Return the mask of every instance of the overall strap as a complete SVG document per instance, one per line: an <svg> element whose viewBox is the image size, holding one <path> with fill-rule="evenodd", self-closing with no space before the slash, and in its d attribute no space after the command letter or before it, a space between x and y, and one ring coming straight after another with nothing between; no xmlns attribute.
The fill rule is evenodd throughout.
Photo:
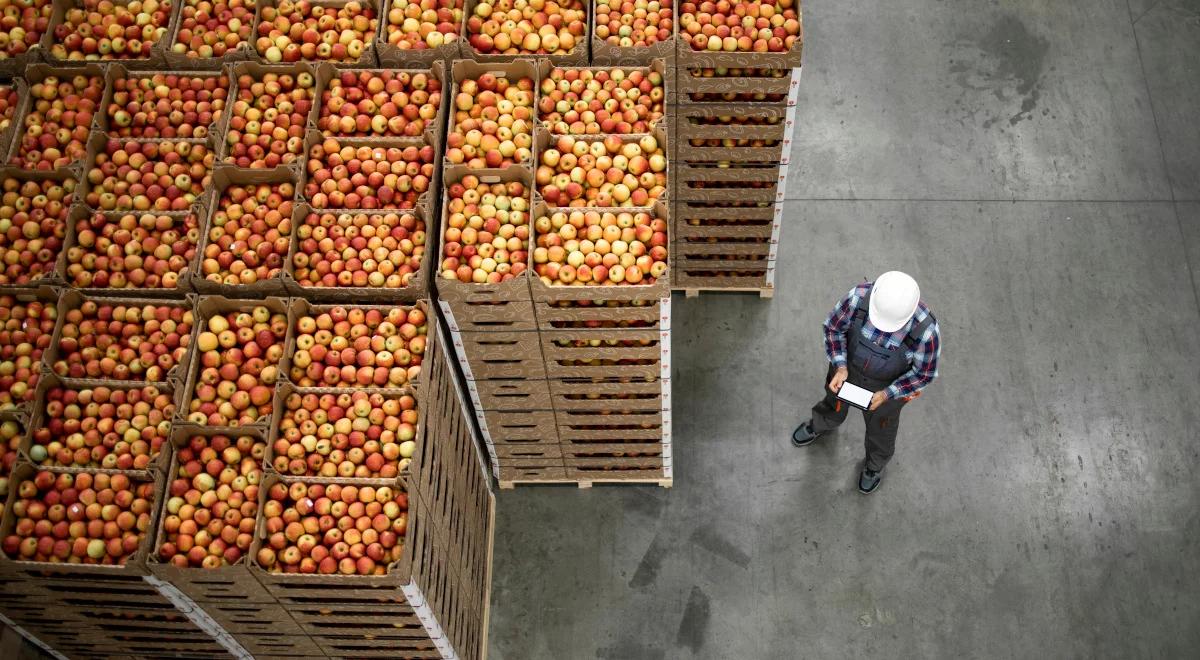
<svg viewBox="0 0 1200 660"><path fill-rule="evenodd" d="M910 330L906 338L906 342L913 346L919 345L922 339L930 326L931 326L937 321L931 312L926 311L926 318L918 324L914 324Z"/></svg>
<svg viewBox="0 0 1200 660"><path fill-rule="evenodd" d="M868 315L869 303L873 289L873 284L865 294L861 296L855 309L853 314L854 318L864 325Z"/></svg>

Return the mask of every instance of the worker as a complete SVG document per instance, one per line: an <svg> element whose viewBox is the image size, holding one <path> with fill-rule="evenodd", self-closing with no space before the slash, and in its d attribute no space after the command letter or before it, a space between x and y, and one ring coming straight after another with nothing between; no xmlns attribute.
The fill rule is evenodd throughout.
<svg viewBox="0 0 1200 660"><path fill-rule="evenodd" d="M919 286L913 278L903 272L891 271L854 288L835 307L824 324L826 353L830 363L826 380L828 384L824 398L812 408L812 417L793 432L792 443L801 448L837 428L846 418L850 405L836 395L846 381L873 392L863 415L866 427L865 458L859 477L859 491L868 495L878 489L884 468L894 453L901 409L937 377L941 346L940 331L935 318L920 298Z"/></svg>

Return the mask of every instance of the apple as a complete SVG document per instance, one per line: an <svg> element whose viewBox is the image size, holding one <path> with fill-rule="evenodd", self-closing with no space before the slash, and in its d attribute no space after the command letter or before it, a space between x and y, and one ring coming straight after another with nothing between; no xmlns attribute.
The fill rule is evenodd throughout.
<svg viewBox="0 0 1200 660"><path fill-rule="evenodd" d="M3 269L0 273L0 285L11 286L28 285L53 273L65 239L67 217L76 184L75 179L19 179L11 175L0 180L0 261Z"/></svg>
<svg viewBox="0 0 1200 660"><path fill-rule="evenodd" d="M183 140L150 142L109 138L95 157L87 176L90 187L84 200L91 208L106 211L185 211L204 193L210 182L214 158L213 153L202 143Z"/></svg>
<svg viewBox="0 0 1200 660"><path fill-rule="evenodd" d="M419 376L427 339L426 311L420 307L360 308L336 306L327 311L299 317L293 330L294 348L288 375L291 382L299 387L377 387L398 388L416 381Z"/></svg>
<svg viewBox="0 0 1200 660"><path fill-rule="evenodd" d="M595 37L611 45L624 48L647 47L669 40L673 34L673 0L595 0Z"/></svg>
<svg viewBox="0 0 1200 660"><path fill-rule="evenodd" d="M27 53L30 49L39 43L48 29L53 9L52 0L0 0L0 12L5 18L0 24L0 58L6 57L11 58Z"/></svg>
<svg viewBox="0 0 1200 660"><path fill-rule="evenodd" d="M27 302L18 300L11 295L0 295L0 411L10 410L23 403L33 400L40 374L42 353L50 346L57 317L57 307L53 302L47 303L36 300Z"/></svg>
<svg viewBox="0 0 1200 660"><path fill-rule="evenodd" d="M664 115L664 88L662 75L656 71L636 68L628 69L563 68L555 67L541 82L539 101L539 117L552 133L581 135L647 133Z"/></svg>
<svg viewBox="0 0 1200 660"><path fill-rule="evenodd" d="M314 209L412 209L430 186L434 172L435 153L433 146L344 146L337 138L327 138L311 147L307 166L308 178L303 192Z"/></svg>
<svg viewBox="0 0 1200 660"><path fill-rule="evenodd" d="M269 63L292 62L303 60L326 60L356 63L374 39L378 24L376 3L353 0L340 5L319 3L308 0L276 0L260 6L255 45L260 56Z"/></svg>
<svg viewBox="0 0 1200 660"><path fill-rule="evenodd" d="M178 30L175 42L171 47L172 52L194 58L219 58L248 42L253 27L256 9L254 0L182 0Z"/></svg>
<svg viewBox="0 0 1200 660"><path fill-rule="evenodd" d="M195 214L123 213L98 212L77 220L75 226L76 244L67 249L66 279L77 288L116 289L176 289L181 275L195 257L199 235L198 219Z"/></svg>
<svg viewBox="0 0 1200 660"><path fill-rule="evenodd" d="M272 466L277 472L294 476L354 478L395 478L401 470L400 444L415 439L418 416L415 398L410 393L391 394L356 390L337 393L294 392L287 396L273 447Z"/></svg>
<svg viewBox="0 0 1200 660"><path fill-rule="evenodd" d="M513 2L509 0L481 0L475 4L473 14L466 20L467 41L478 53L503 55L536 54L553 55L571 53L585 36L587 29L587 3L577 0L532 0L528 2Z"/></svg>
<svg viewBox="0 0 1200 660"><path fill-rule="evenodd" d="M169 437L175 406L172 394L152 385L127 389L116 389L105 386L72 388L54 387L46 391L43 426L33 431L29 457L35 463L52 467L97 468L124 470L148 469Z"/></svg>
<svg viewBox="0 0 1200 660"><path fill-rule="evenodd" d="M60 60L80 61L142 59L150 57L154 47L166 34L173 8L168 0L91 0L82 7L66 8L62 21L54 27L54 39L50 47L50 55Z"/></svg>
<svg viewBox="0 0 1200 660"><path fill-rule="evenodd" d="M454 101L452 127L447 137L446 161L450 164L464 164L473 169L500 168L519 163L529 163L532 159L532 132L534 121L534 80L527 78L513 80L488 72L477 78L460 81Z"/></svg>
<svg viewBox="0 0 1200 660"><path fill-rule="evenodd" d="M84 299L79 307L65 311L59 339L57 360L50 366L54 372L64 378L128 381L165 382L169 371L183 361L190 341L194 314L189 306L178 304L148 304L142 305L114 304L104 300Z"/></svg>
<svg viewBox="0 0 1200 660"><path fill-rule="evenodd" d="M255 184L231 184L223 190L209 223L207 241L200 264L200 273L208 281L228 285L246 285L280 276L289 249L295 186L292 182Z"/></svg>
<svg viewBox="0 0 1200 660"><path fill-rule="evenodd" d="M9 559L50 563L122 565L136 553L151 527L155 490L154 481L135 480L126 474L84 471L62 474L41 469L31 478L18 484L18 497L11 507L15 523L11 532L0 541L0 548Z"/></svg>
<svg viewBox="0 0 1200 660"><path fill-rule="evenodd" d="M8 130L12 123L18 105L19 97L16 85L10 84L6 85L0 85L0 134Z"/></svg>
<svg viewBox="0 0 1200 660"><path fill-rule="evenodd" d="M474 175L467 175L460 181L447 185L445 205L447 225L443 231L442 278L468 283L498 283L511 280L525 271L529 247L529 192L525 183L515 181L506 183L484 184Z"/></svg>
<svg viewBox="0 0 1200 660"><path fill-rule="evenodd" d="M535 220L536 244L533 254L534 270L546 285L597 285L604 286L652 284L668 272L667 253L668 240L667 221L646 211L568 210L558 209Z"/></svg>
<svg viewBox="0 0 1200 660"><path fill-rule="evenodd" d="M461 32L464 0L391 0L386 17L386 39L387 43L401 50L419 50L434 49L456 42Z"/></svg>
<svg viewBox="0 0 1200 660"><path fill-rule="evenodd" d="M304 153L303 139L315 94L315 78L310 72L302 72L295 75L269 72L257 78L249 74L238 75L226 136L227 151L223 161L241 168L260 169L271 168L294 161Z"/></svg>
<svg viewBox="0 0 1200 660"><path fill-rule="evenodd" d="M227 98L229 84L226 75L190 75L155 73L132 75L114 80L111 99L105 109L109 135L126 138L185 138L206 139L209 134L209 126L219 119Z"/></svg>
<svg viewBox="0 0 1200 660"><path fill-rule="evenodd" d="M187 420L198 425L217 426L247 425L271 417L273 395L288 324L285 314L271 312L268 307L245 304L238 310L212 316L206 319L197 337L195 350L199 353L193 390L188 409Z"/></svg>
<svg viewBox="0 0 1200 660"><path fill-rule="evenodd" d="M695 51L779 53L791 51L801 32L800 16L794 0L740 0L736 2L706 0L702 2L689 1L681 3L679 20L680 38L688 40Z"/></svg>
<svg viewBox="0 0 1200 660"><path fill-rule="evenodd" d="M216 568L236 564L248 553L255 530L260 485L263 477L262 460L265 455L266 441L252 436L193 435L176 449L175 473L169 475L162 521L163 542L157 550L158 558L181 568Z"/></svg>
<svg viewBox="0 0 1200 660"><path fill-rule="evenodd" d="M583 139L572 136L557 136L551 147L539 153L541 163L534 174L538 190L548 205L563 207L647 207L666 193L666 158L662 147L653 135L627 136L608 135L602 139Z"/></svg>
<svg viewBox="0 0 1200 660"><path fill-rule="evenodd" d="M441 81L424 72L364 70L360 71L343 71L334 76L323 91L318 126L325 136L366 137L419 137L437 121L442 99Z"/></svg>
<svg viewBox="0 0 1200 660"><path fill-rule="evenodd" d="M277 483L268 488L263 513L267 537L259 537L260 549L255 558L259 567L271 573L307 573L353 575L386 575L388 566L402 558L408 519L408 495L398 487L386 486L327 484L309 482ZM20 540L15 538L13 548L19 548Z"/></svg>
<svg viewBox="0 0 1200 660"><path fill-rule="evenodd" d="M301 287L403 288L410 285L412 279L419 271L425 251L426 223L411 212L361 213L314 212L309 213L297 228L297 249L293 255L293 276Z"/></svg>
<svg viewBox="0 0 1200 660"><path fill-rule="evenodd" d="M104 76L81 74L72 76L51 75L29 85L29 95L32 99L29 111L25 114L16 152L10 164L27 169L44 170L55 170L83 160L94 115L98 110L105 88Z"/></svg>

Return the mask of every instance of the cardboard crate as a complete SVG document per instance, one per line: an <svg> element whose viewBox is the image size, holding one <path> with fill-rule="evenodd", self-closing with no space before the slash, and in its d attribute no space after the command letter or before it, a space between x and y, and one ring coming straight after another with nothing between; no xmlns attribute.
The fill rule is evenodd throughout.
<svg viewBox="0 0 1200 660"><path fill-rule="evenodd" d="M352 60L348 59L342 60L315 58L311 60L303 60L315 63L327 62L340 66L358 68L372 68L378 65L375 52L375 38L378 33L379 25L385 18L379 14L379 2L359 3L374 13L375 26L363 33L364 48L359 58ZM258 30L257 25L264 20L264 9L270 7L274 8L278 4L277 0L257 0L256 13L256 25L252 33L251 39L257 38ZM312 8L335 8L339 10L352 0L310 0ZM256 44L249 43L258 59L265 61L266 57L264 52L259 51Z"/></svg>
<svg viewBox="0 0 1200 660"><path fill-rule="evenodd" d="M799 4L796 5L797 19L800 23L800 31L791 49L786 52L737 52L694 50L688 36L680 30L680 12L677 4L673 23L674 25L677 64L680 68L689 67L751 67L789 69L801 66L803 42L803 17Z"/></svg>
<svg viewBox="0 0 1200 660"><path fill-rule="evenodd" d="M390 388L383 388L372 386L361 388L371 391L381 391L403 387L410 387L419 392L426 391L427 372L424 368L429 348L429 330L433 327L435 322L430 304L427 300L417 300L414 304L402 307L379 305L345 304L315 304L303 298L292 298L288 302L289 335L285 344L283 357L280 363L280 374L283 379L291 382L290 373L296 348L297 324L299 319L305 316L315 316L326 313L335 308L341 308L349 310L378 311L386 318L389 312L397 308L409 311L415 309L424 312L426 320L425 335L427 337L426 354L413 356L420 359L421 373L417 379L411 380L403 385ZM346 385L341 387L359 389L358 385L352 386Z"/></svg>
<svg viewBox="0 0 1200 660"><path fill-rule="evenodd" d="M719 259L758 260L762 258L772 261L775 251L771 242L771 236L766 237L732 237L684 239L678 242L675 250L680 256L680 264L691 265L698 259Z"/></svg>
<svg viewBox="0 0 1200 660"><path fill-rule="evenodd" d="M49 77L72 77L80 75L100 78L103 83L106 72L105 67L99 63L88 63L81 66L55 66L39 61L29 61L20 73L27 92L19 100L18 110L13 116L13 124L17 127L10 145L5 153L4 164L22 167L31 164L21 160L21 136L24 132L26 117L35 102L28 90L34 85L43 81ZM74 176L78 181L83 177L83 152L70 166L58 169L59 173L75 172ZM103 106L97 105L97 114L101 111ZM89 129L95 126L95 116L93 122ZM82 150L86 152L86 140ZM48 30L47 34L53 34Z"/></svg>
<svg viewBox="0 0 1200 660"><path fill-rule="evenodd" d="M228 95L229 87L229 79L223 71L183 70L135 70L122 63L112 63L107 66L105 92L95 114L94 129L124 140L130 140L135 138L122 137L112 130L112 111L124 107L119 105L114 106L115 82L119 80L150 78L156 75L176 75L187 78L202 78L217 79L218 89L224 90ZM185 139L207 140L213 136L222 116L230 104L226 102L226 108L215 115L212 122L207 125L193 127L198 130L203 129L203 133L196 133L186 138L177 137L171 138L136 138L139 139L168 139L172 140ZM180 3L185 0L175 0Z"/></svg>
<svg viewBox="0 0 1200 660"><path fill-rule="evenodd" d="M44 62L44 54L41 47L41 43L44 33L38 33L34 30L32 43L24 52L16 54L11 53L11 44L7 45L0 53L0 75L10 78L16 78L23 73L28 65ZM31 3L47 21L47 34L49 31L49 20L53 12L53 2L49 0L36 0Z"/></svg>
<svg viewBox="0 0 1200 660"><path fill-rule="evenodd" d="M327 62L317 65L316 72L317 89L315 97L318 101L316 105L316 110L311 116L310 128L318 129L324 136L337 138L348 137L321 127L320 120L327 116L325 95L333 78L343 73L359 74L364 73L380 74L384 73L399 74L424 74L439 83L441 100L436 116L429 122L436 150L440 153L445 146L445 120L451 97L449 79L446 74L447 63L440 61L433 61L426 65L399 70L395 67L373 68L351 68L335 65ZM369 135L360 137L390 139L415 136L389 136ZM422 137L431 131L422 131Z"/></svg>
<svg viewBox="0 0 1200 660"><path fill-rule="evenodd" d="M564 458L565 468L568 479L594 482L663 480L660 484L669 486L672 478L668 460L662 457L606 457L604 458Z"/></svg>
<svg viewBox="0 0 1200 660"><path fill-rule="evenodd" d="M646 58L637 63L616 63L606 64L602 62L594 61L593 66L557 66L551 62L543 59L536 61L538 73L536 87L540 96L542 82L549 78L552 72L558 68L575 71L610 72L617 69L623 69L626 75L638 70L644 74L657 73L662 79L660 108L663 114L651 122L651 128L661 123L669 127L672 121L670 115L674 112L671 108L675 103L674 72L669 63L672 59L659 56ZM538 124L555 135L564 133L556 130L543 119L540 107L537 111ZM643 48L622 50L648 50Z"/></svg>
<svg viewBox="0 0 1200 660"><path fill-rule="evenodd" d="M510 464L511 459L523 460L540 459L556 460L563 458L563 446L559 444L541 443L532 444L526 443L511 443L497 442L493 445L498 458L497 463L502 467Z"/></svg>
<svg viewBox="0 0 1200 660"><path fill-rule="evenodd" d="M97 171L103 173L97 165L96 160L99 154L103 153L108 157L120 150L130 141L122 138L111 138L101 131L93 131L89 136L80 187L76 189L76 201L81 204L86 204L92 211L136 212L135 208L116 205L111 209L104 209L99 205L92 205L88 198L93 190L90 181L90 172ZM215 138L211 137L206 139L134 140L132 142L179 146L188 144L193 148L202 148L207 151L203 159L208 165L205 177L199 181L199 191L187 193L195 196L190 201L185 197L178 197L166 211L184 212L204 204L210 193L213 183L213 166L216 162L214 145ZM171 152L160 150L155 159L147 162L158 164L167 161ZM110 178L120 181L115 171Z"/></svg>
<svg viewBox="0 0 1200 660"><path fill-rule="evenodd" d="M240 602L230 600L218 602L197 602L198 606L215 622L249 651L256 653L256 646L269 653L300 652L312 646L312 641L302 631L302 627L286 609L272 600L268 603ZM255 582L258 593L265 594L260 585Z"/></svg>
<svg viewBox="0 0 1200 660"><path fill-rule="evenodd" d="M39 468L54 471L73 471L121 472L137 480L154 480L161 476L162 466L161 453L170 451L169 435L164 441L159 452L151 453L149 463L145 468L121 470L92 466L62 465L56 464L54 455L48 455L45 464L39 465L30 458L30 452L33 445L35 432L43 428L47 423L46 403L49 390L57 388L74 391L104 387L114 390L127 390L155 389L170 396L177 410L179 405L179 391L174 381L163 383L152 383L132 381L116 381L97 379L74 379L70 385L52 371L44 371L36 389L35 402L28 417L27 432L21 442L19 450L23 459ZM165 421L172 421L171 415L167 415ZM59 439L66 445L65 437Z"/></svg>
<svg viewBox="0 0 1200 660"><path fill-rule="evenodd" d="M721 203L685 202L676 202L673 240L678 245L693 245L705 239L759 238L769 240L778 235L778 228L782 223L782 205L764 202L761 206L717 206Z"/></svg>
<svg viewBox="0 0 1200 660"><path fill-rule="evenodd" d="M569 297L573 294L587 294L586 287L562 287L554 292L562 298L554 302L535 302L535 310L540 331L554 331L568 329L607 328L670 329L670 301L669 294L653 300L620 300L624 292L613 293L618 298L602 300L592 300L587 298ZM639 293L635 287L620 287L632 293Z"/></svg>
<svg viewBox="0 0 1200 660"><path fill-rule="evenodd" d="M545 371L538 333L533 331L515 331L511 332L467 332L454 334L452 341L460 364L469 380L482 380L517 377L535 379L545 378Z"/></svg>
<svg viewBox="0 0 1200 660"><path fill-rule="evenodd" d="M528 378L510 378L504 379L481 380L469 382L467 387L472 395L472 400L477 410L526 410L551 409L551 391L547 380Z"/></svg>
<svg viewBox="0 0 1200 660"><path fill-rule="evenodd" d="M657 141L657 145L666 160L666 166L664 170L665 184L662 191L658 197L650 197L646 205L642 207L619 207L623 211L656 209L656 203L664 203L663 212L667 211L671 199L672 183L677 175L674 171L670 156L672 143L668 131L670 121L656 123L650 133ZM554 135L541 125L535 128L534 138L535 156L540 166L542 154L553 146L560 137L569 137ZM607 208L592 204L584 199L569 201L567 206L560 208L581 209ZM581 136L569 136L578 141L591 142L601 141L608 136L598 135L583 135ZM624 144L638 141L644 134L617 135ZM535 202L545 201L542 196L544 188L537 188ZM545 205L549 208L555 208L548 200Z"/></svg>
<svg viewBox="0 0 1200 660"><path fill-rule="evenodd" d="M221 70L228 64L257 59L253 44L250 40L255 38L258 21L257 2L250 0L250 4L254 4L251 29L246 39L220 57L202 57L197 54L191 55L187 52L176 52L173 47L178 42L186 7L198 4L197 0L176 0L179 5L178 9L174 11L163 53L163 59L167 67L176 70Z"/></svg>
<svg viewBox="0 0 1200 660"><path fill-rule="evenodd" d="M167 508L168 498L164 497L158 509L158 523L152 553L148 556L147 567L152 575L170 584L189 598L202 606L209 615L219 622L225 611L230 616L240 615L240 608L252 611L266 610L276 602L251 575L247 567L249 560L245 555L237 563L213 569L199 568L180 568L160 558L159 551L168 538L162 522L168 515ZM211 440L212 436L225 435L233 439L242 436L254 437L264 456L267 448L266 439L261 429L250 429L234 434L221 433L214 429L201 427L196 429L176 427L172 433L170 460L165 470L165 485L168 489L172 481L177 478L179 467L177 451L188 443L194 435ZM277 620L265 615L260 617L265 623ZM227 604L231 609L225 610Z"/></svg>
<svg viewBox="0 0 1200 660"><path fill-rule="evenodd" d="M785 191L788 165L740 164L736 167L709 166L681 163L676 166L677 176L675 183L675 199L682 201L727 201L782 202Z"/></svg>
<svg viewBox="0 0 1200 660"><path fill-rule="evenodd" d="M623 330L622 334L625 339L645 340L651 342L644 346L561 346L548 339L543 340L543 353L546 359L546 368L549 378L656 378L660 376L665 352L669 347L669 330ZM583 340L589 337L588 330L554 333L553 338L563 340Z"/></svg>
<svg viewBox="0 0 1200 660"><path fill-rule="evenodd" d="M535 57L539 59L547 59L555 64L567 66L584 66L588 64L589 54L589 38L590 32L587 28L589 23L590 5L589 0L576 0L585 13L584 22L586 32L578 37L574 48L568 52L551 55L522 52L514 55L492 54L480 53L469 41L470 31L464 19L463 35L461 46L461 57L471 59L481 62L509 62L518 58L524 58ZM466 0L463 15L465 19L474 15L478 0ZM564 0L563 4L568 4L569 0Z"/></svg>
<svg viewBox="0 0 1200 660"><path fill-rule="evenodd" d="M38 391L37 386L42 376L41 365L44 361L40 358L31 368L32 375L25 392L18 401L14 400L6 404L0 404L0 421L13 420L21 422L23 426L28 422L34 408ZM0 296L12 296L15 303L24 306L35 302L40 303L47 308L57 308L57 300L60 294L60 289L46 285L27 288L8 288L0 289ZM54 331L51 331L51 345L54 345ZM43 355L52 348L47 345L43 350ZM59 326L56 320L55 329ZM4 393L11 395L9 390Z"/></svg>
<svg viewBox="0 0 1200 660"><path fill-rule="evenodd" d="M480 331L527 331L536 329L527 269L519 275L499 284L469 284L438 275L434 286L438 294L439 305L450 330L457 332ZM478 176L484 184L506 183L518 181L526 184L529 206L529 222L533 221L533 178L529 171L519 167L511 167L499 170L471 170L462 166L446 168L443 178L446 189L468 175ZM444 252L442 231L447 225L448 199L443 195L441 209L442 213L436 251L439 259Z"/></svg>
<svg viewBox="0 0 1200 660"><path fill-rule="evenodd" d="M316 210L338 212L371 211L403 211L415 209L419 207L430 208L441 191L441 173L438 160L442 157L437 144L437 131L431 126L426 128L421 137L405 138L328 138L312 127L306 132L304 152L311 157L302 166L298 165L302 183L297 192L297 201L307 204ZM351 147L355 148L368 147L372 149L380 149L417 147L419 149L427 146L431 147L432 154L430 163L432 172L427 183L427 189L423 192L419 193L415 202L403 201L386 208L336 207L331 206L323 208L317 203L322 200L308 196L306 189L312 174L309 170L315 163L327 164L314 151L327 141L336 142L339 148Z"/></svg>
<svg viewBox="0 0 1200 660"><path fill-rule="evenodd" d="M551 394L555 411L567 413L600 412L612 410L661 410L663 403L663 385L659 380L589 382L585 381L566 381L560 380L550 381Z"/></svg>
<svg viewBox="0 0 1200 660"><path fill-rule="evenodd" d="M525 441L531 443L551 443L559 441L555 425L555 418L553 410L529 410L527 411L485 411L483 414L486 425L485 437L489 438L494 442L502 442L513 444Z"/></svg>
<svg viewBox="0 0 1200 660"><path fill-rule="evenodd" d="M721 104L703 103L678 106L676 112L674 129L675 149L672 155L675 160L686 162L724 161L743 162L776 162L786 165L789 161L795 125L795 106L782 106L778 104L755 104L737 103ZM744 124L736 123L742 120L755 123Z"/></svg>
<svg viewBox="0 0 1200 660"><path fill-rule="evenodd" d="M244 311L248 312L258 306L265 306L272 314L280 314L286 316L288 312L287 299L278 297L270 297L260 300L245 300L233 299L222 296L196 296L196 336L207 327L207 320L212 316ZM193 397L196 381L200 375L200 350L192 350L188 369L182 384L178 410L174 424L188 429L211 428L226 435L250 428L265 431L270 425L270 419L261 419L250 425L212 426L188 420L189 405ZM280 344L281 348L286 346L287 336Z"/></svg>
<svg viewBox="0 0 1200 660"><path fill-rule="evenodd" d="M56 253L52 250L48 257L52 256L53 260L34 264L26 262L23 268L14 271L15 279L7 283L0 280L0 293L22 292L42 286L59 287L65 285L58 274L65 259L65 246L60 245ZM36 181L42 182L52 180L64 182L64 186L74 186L79 179L72 171L48 172L43 173L9 167L0 167L0 190L3 190L9 180L13 180L18 192L23 182ZM11 242L6 235L0 235L0 252L7 253L11 251ZM66 217L57 226L60 240L65 242ZM64 217L69 215L69 204L64 204ZM0 266L0 273L5 273L8 269ZM75 197L73 192L67 199ZM30 279L22 281L23 276ZM20 198L28 202L28 198ZM2 278L7 279L7 273Z"/></svg>
<svg viewBox="0 0 1200 660"><path fill-rule="evenodd" d="M448 63L461 57L462 34L465 21L461 21L456 27L453 39L436 48L404 49L389 42L389 23L387 18L391 8L391 0L384 0L380 16L375 48L379 66L384 68L399 69L426 67L440 61ZM464 0L457 0L455 4L461 8ZM464 13L464 17L470 15Z"/></svg>
<svg viewBox="0 0 1200 660"><path fill-rule="evenodd" d="M658 440L652 440L643 442L605 442L601 441L585 442L575 442L568 444L563 444L561 449L564 460L564 465L570 465L569 461L588 459L594 460L608 458L636 458L641 459L662 458L665 452L669 451L670 445Z"/></svg>
<svg viewBox="0 0 1200 660"><path fill-rule="evenodd" d="M196 269L199 254L198 245L202 221L206 212L202 204L194 205L190 210L181 212L93 211L83 204L77 204L72 207L65 226L66 232L62 254L56 267L56 276L63 284L83 291L89 296L129 296L180 299L192 292L190 273ZM102 217L112 222L118 222L124 215L132 215L139 218L147 214L158 216L167 216L180 225L183 241L192 253L191 259L186 259L184 267L174 273L177 279L174 287L147 288L143 285L135 285L127 279L124 287L107 286L101 287L94 286L94 280L81 281L77 275L92 275L92 270L87 268L81 261L88 257L104 256L102 251L81 246L78 239L80 226L87 226L95 217ZM154 232L160 239L162 232Z"/></svg>
<svg viewBox="0 0 1200 660"><path fill-rule="evenodd" d="M512 459L506 464L499 467L499 480L501 488L512 488L514 483L536 482L540 481L558 483L564 482L567 478L565 465L560 457L559 459L528 459L528 463L521 459Z"/></svg>
<svg viewBox="0 0 1200 660"><path fill-rule="evenodd" d="M436 275L433 251L429 245L431 227L429 210L422 205L412 210L398 211L315 211L307 203L296 204L293 217L291 246L284 270L284 278L288 289L294 294L316 302L410 303L430 295L433 281ZM313 286L302 284L297 280L295 260L298 255L303 254L298 229L312 213L321 216L328 213L338 217L342 215L379 217L387 214L410 215L417 219L417 231L410 235L410 239L419 232L425 237L419 267L406 286L398 287Z"/></svg>
<svg viewBox="0 0 1200 660"><path fill-rule="evenodd" d="M600 66L644 66L656 60L662 60L668 72L674 70L676 56L676 37L673 30L669 38L649 46L639 46L623 47L596 36L596 10L594 2L590 8L588 35L591 41L592 64ZM671 16L673 26L677 21L677 5L673 3Z"/></svg>
<svg viewBox="0 0 1200 660"><path fill-rule="evenodd" d="M93 4L85 0L53 0L53 9L47 30L41 41L41 57L47 62L56 66L77 66L81 64L95 62L124 62L140 68L161 68L165 66L164 52L167 48L170 32L169 27L178 11L179 0L165 0L167 15L163 25L164 31L154 43L148 55L144 57L122 57L117 54L96 54L86 59L72 59L64 53L62 57L54 53L54 46L63 40L56 33L58 27L66 24L67 12L72 9L90 9ZM124 6L123 2L117 6Z"/></svg>
<svg viewBox="0 0 1200 660"><path fill-rule="evenodd" d="M311 107L306 115L306 122L301 128L301 138L300 153L289 152L281 157L280 168L288 167L302 173L307 153L303 144L305 133L309 126L314 126L319 98L316 94L316 67L313 63L299 62L284 64L264 64L254 60L234 62L223 68L230 80L230 91L227 97L227 108L213 133L216 137L216 163L228 166L234 165L229 159L228 130L233 113L233 106L239 99L238 79L244 75L249 75L254 81L261 81L266 74L288 75L295 76L306 74L313 77L310 100Z"/></svg>
<svg viewBox="0 0 1200 660"><path fill-rule="evenodd" d="M120 381L104 378L97 379L73 378L56 370L55 365L60 359L60 346L68 312L79 309L86 301L101 304L141 307L148 305L177 308L192 312L194 305L191 301L133 297L92 298L75 289L63 289L57 303L58 319L50 344L43 353L42 362L46 368L55 373L65 387L85 387L97 384L111 385L115 383L122 384L144 384L173 389L186 370L190 351L190 344L178 363L165 373L162 379L155 381L137 378ZM189 341L195 327L194 323L186 335ZM67 358L61 357L64 362Z"/></svg>
<svg viewBox="0 0 1200 660"><path fill-rule="evenodd" d="M16 78L0 85L0 95L11 97L12 102L8 109L0 117L0 121L7 121L9 125L0 131L0 154L8 154L14 136L19 133L17 121L23 100L29 95L28 84L22 79ZM0 71L3 71L3 67L6 60L0 58Z"/></svg>
<svg viewBox="0 0 1200 660"><path fill-rule="evenodd" d="M685 65L681 63L677 65L676 84L676 100L679 105L701 104L772 105L783 107L794 104L799 81L799 68L772 67L762 64L747 64L736 67L731 66Z"/></svg>
<svg viewBox="0 0 1200 660"><path fill-rule="evenodd" d="M528 159L504 165L500 170L516 165L532 172L535 167L535 160L533 144L533 135L538 116L537 97L541 78L538 63L528 58L520 58L506 62L494 61L456 60L451 65L451 79L452 87L448 98L456 99L461 89L461 83L467 80L475 80L488 73L499 79L506 79L514 86L526 78L531 82L531 101L528 138L530 154ZM447 109L444 129L447 136L456 132L456 117L457 109L452 102ZM443 163L443 169L458 166L466 167L465 163L453 164L446 159ZM514 139L519 134L514 131ZM471 169L476 172L479 167Z"/></svg>

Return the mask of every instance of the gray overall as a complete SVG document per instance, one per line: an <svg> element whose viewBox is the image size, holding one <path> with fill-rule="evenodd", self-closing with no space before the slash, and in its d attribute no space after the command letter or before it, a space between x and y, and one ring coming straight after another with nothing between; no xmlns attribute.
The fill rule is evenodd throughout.
<svg viewBox="0 0 1200 660"><path fill-rule="evenodd" d="M847 335L847 355L848 381L873 392L884 390L912 367L906 353L917 345L934 320L931 313L920 323L914 324L904 339L896 348L889 348L878 345L863 336L862 330L866 320L871 291L860 299L855 311L851 327ZM882 470L894 453L900 412L907 401L903 399L889 399L874 411L863 411L866 428L865 447L865 469L878 472ZM826 396L812 408L813 430L818 433L833 430L845 421L850 405L841 401L826 387ZM826 385L837 370L831 363L825 381Z"/></svg>

